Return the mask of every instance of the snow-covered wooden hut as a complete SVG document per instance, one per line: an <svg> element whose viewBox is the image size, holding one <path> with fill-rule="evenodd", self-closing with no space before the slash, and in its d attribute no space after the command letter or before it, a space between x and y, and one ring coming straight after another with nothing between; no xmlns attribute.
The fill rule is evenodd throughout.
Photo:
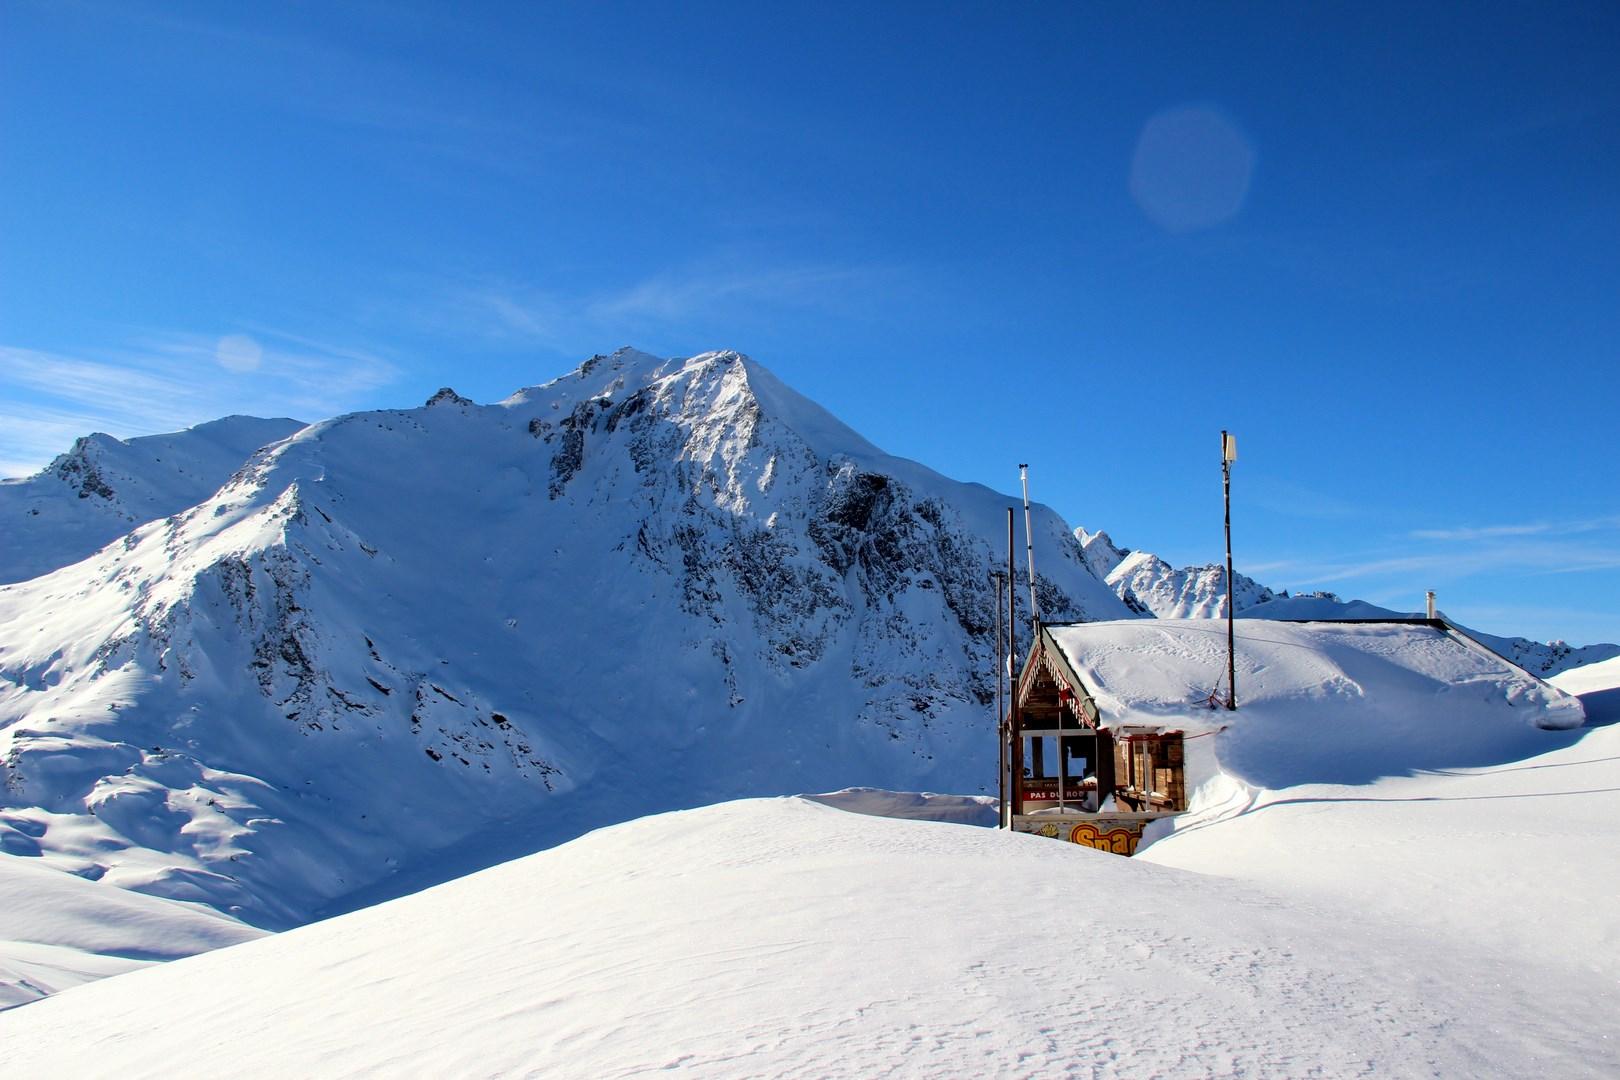
<svg viewBox="0 0 1620 1080"><path fill-rule="evenodd" d="M1228 638L1225 621L1202 619L1144 619L1042 625L1020 675L1008 721L1006 825L1123 854L1133 854L1148 823L1187 811L1199 785L1222 773L1255 787L1277 788L1303 783L1359 783L1398 772L1512 759L1536 739L1536 730L1575 727L1585 720L1579 702L1441 621L1292 622L1236 620L1237 711L1224 709Z"/></svg>

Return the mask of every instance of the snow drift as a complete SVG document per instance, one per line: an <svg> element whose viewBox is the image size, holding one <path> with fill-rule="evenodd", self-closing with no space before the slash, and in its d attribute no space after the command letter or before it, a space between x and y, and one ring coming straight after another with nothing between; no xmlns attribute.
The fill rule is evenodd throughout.
<svg viewBox="0 0 1620 1080"><path fill-rule="evenodd" d="M0 1015L9 1068L27 1075L170 1076L178 1063L197 1073L243 1075L638 1075L658 1069L704 1076L1027 1075L1608 1075L1620 1062L1602 1019L1612 999L1579 998L1603 985L1552 962L1503 971L1480 941L1467 948L1399 924L1349 898L1313 900L1026 836L955 825L860 816L798 799L748 801L641 820L395 902L230 949L111 979ZM1452 904L1482 900L1471 877Z"/></svg>
<svg viewBox="0 0 1620 1080"><path fill-rule="evenodd" d="M1278 789L1308 783L1356 784L1430 768L1492 764L1531 756L1548 748L1544 731L1577 728L1586 718L1577 698L1532 676L1462 634L1419 623L1336 624L1235 620L1238 711L1215 706L1226 699L1227 627L1209 619L1157 619L1054 626L1046 628L1093 696L1106 725L1171 726L1190 734L1216 736L1212 755L1200 749L1188 764L1189 788L1223 776L1257 787Z"/></svg>

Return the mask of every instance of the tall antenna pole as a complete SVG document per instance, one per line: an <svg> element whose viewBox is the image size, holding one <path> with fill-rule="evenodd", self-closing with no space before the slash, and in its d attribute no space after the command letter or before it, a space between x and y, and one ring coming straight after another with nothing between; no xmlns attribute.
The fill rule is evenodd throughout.
<svg viewBox="0 0 1620 1080"><path fill-rule="evenodd" d="M1016 573L1014 511L1012 507L1007 507L1007 548L1008 566L1006 583L1007 607L1007 665L1009 680L1008 716L1010 751L1008 801L1005 805L1008 829L1013 825L1013 816L1021 807L1021 784L1023 764L1021 720L1018 697L1019 671L1016 662Z"/></svg>
<svg viewBox="0 0 1620 1080"><path fill-rule="evenodd" d="M1223 429L1222 434L1223 493L1225 505L1225 527L1228 642L1228 690L1226 707L1229 711L1236 709L1235 675L1235 595L1231 538L1230 487L1231 464L1237 457L1235 437Z"/></svg>
<svg viewBox="0 0 1620 1080"><path fill-rule="evenodd" d="M1003 652L1004 610L1003 582L1005 573L999 570L991 572L991 578L995 583L996 605L996 617L993 653L996 670L996 727L999 751L998 762L998 828L1005 827L1005 810L1008 791L1008 766L1009 726L1005 703L1004 687L1007 680L1005 656Z"/></svg>
<svg viewBox="0 0 1620 1080"><path fill-rule="evenodd" d="M1025 524L1030 600L1030 614L1033 634L1038 631L1040 617L1036 594L1036 581L1033 555L1030 505L1028 491L1027 464L1019 464L1021 482L1023 489L1023 501Z"/></svg>
<svg viewBox="0 0 1620 1080"><path fill-rule="evenodd" d="M1016 648L1015 639L1015 621L1016 575L1014 511L1010 506L1007 511L1008 567L1007 595L1008 609L1008 653L1010 684L1013 688L1012 697L1016 705L1016 681L1018 673L1015 667Z"/></svg>

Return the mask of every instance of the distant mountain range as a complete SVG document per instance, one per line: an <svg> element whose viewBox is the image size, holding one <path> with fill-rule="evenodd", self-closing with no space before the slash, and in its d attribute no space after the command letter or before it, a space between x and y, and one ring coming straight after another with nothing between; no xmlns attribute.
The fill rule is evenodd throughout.
<svg viewBox="0 0 1620 1080"><path fill-rule="evenodd" d="M1082 527L1075 530L1088 564L1132 610L1159 618L1225 618L1227 603L1224 565L1213 564L1176 569L1154 554L1118 547L1106 532L1090 532ZM1373 619L1421 617L1425 612L1401 612L1357 600L1346 601L1330 591L1291 594L1286 590L1273 590L1242 574L1234 573L1236 609L1243 617L1285 619ZM1562 641L1543 643L1520 637L1503 637L1461 627L1472 637L1539 676L1548 677L1577 667L1620 656L1620 644L1598 644L1576 647Z"/></svg>

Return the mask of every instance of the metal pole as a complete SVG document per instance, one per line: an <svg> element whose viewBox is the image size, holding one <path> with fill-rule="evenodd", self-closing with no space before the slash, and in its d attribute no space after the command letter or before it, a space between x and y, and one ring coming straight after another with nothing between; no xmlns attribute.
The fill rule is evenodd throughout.
<svg viewBox="0 0 1620 1080"><path fill-rule="evenodd" d="M1066 812L1067 759L1063 731L1063 718L1064 710L1060 704L1057 722L1057 735L1055 739L1058 759L1058 807L1060 815Z"/></svg>
<svg viewBox="0 0 1620 1080"><path fill-rule="evenodd" d="M996 605L996 618L994 634L993 660L996 671L996 728L998 739L998 828L1006 828L1005 809L1007 800L1008 760L1008 721L1005 705L1004 687L1006 682L1005 664L1002 647L1003 639L1004 600L1002 587L1003 573L995 570L991 575L995 583Z"/></svg>
<svg viewBox="0 0 1620 1080"><path fill-rule="evenodd" d="M1230 471L1231 459L1228 449L1228 431L1222 430L1223 491L1225 511L1226 576L1228 608L1228 688L1226 707L1229 711L1236 709L1235 676L1235 595L1231 541L1230 488Z"/></svg>
<svg viewBox="0 0 1620 1080"><path fill-rule="evenodd" d="M1018 683L1019 673L1016 663L1016 567L1013 507L1007 507L1008 570L1007 575L1007 664L1009 683L1008 711L1011 749L1009 776L1009 801L1007 805L1007 819L1009 829L1021 802L1022 756L1021 718L1018 699Z"/></svg>
<svg viewBox="0 0 1620 1080"><path fill-rule="evenodd" d="M1036 582L1033 555L1030 505L1028 491L1027 464L1019 464L1023 495L1030 601L1030 614L1032 626L1032 634L1038 632L1040 618L1036 594Z"/></svg>

